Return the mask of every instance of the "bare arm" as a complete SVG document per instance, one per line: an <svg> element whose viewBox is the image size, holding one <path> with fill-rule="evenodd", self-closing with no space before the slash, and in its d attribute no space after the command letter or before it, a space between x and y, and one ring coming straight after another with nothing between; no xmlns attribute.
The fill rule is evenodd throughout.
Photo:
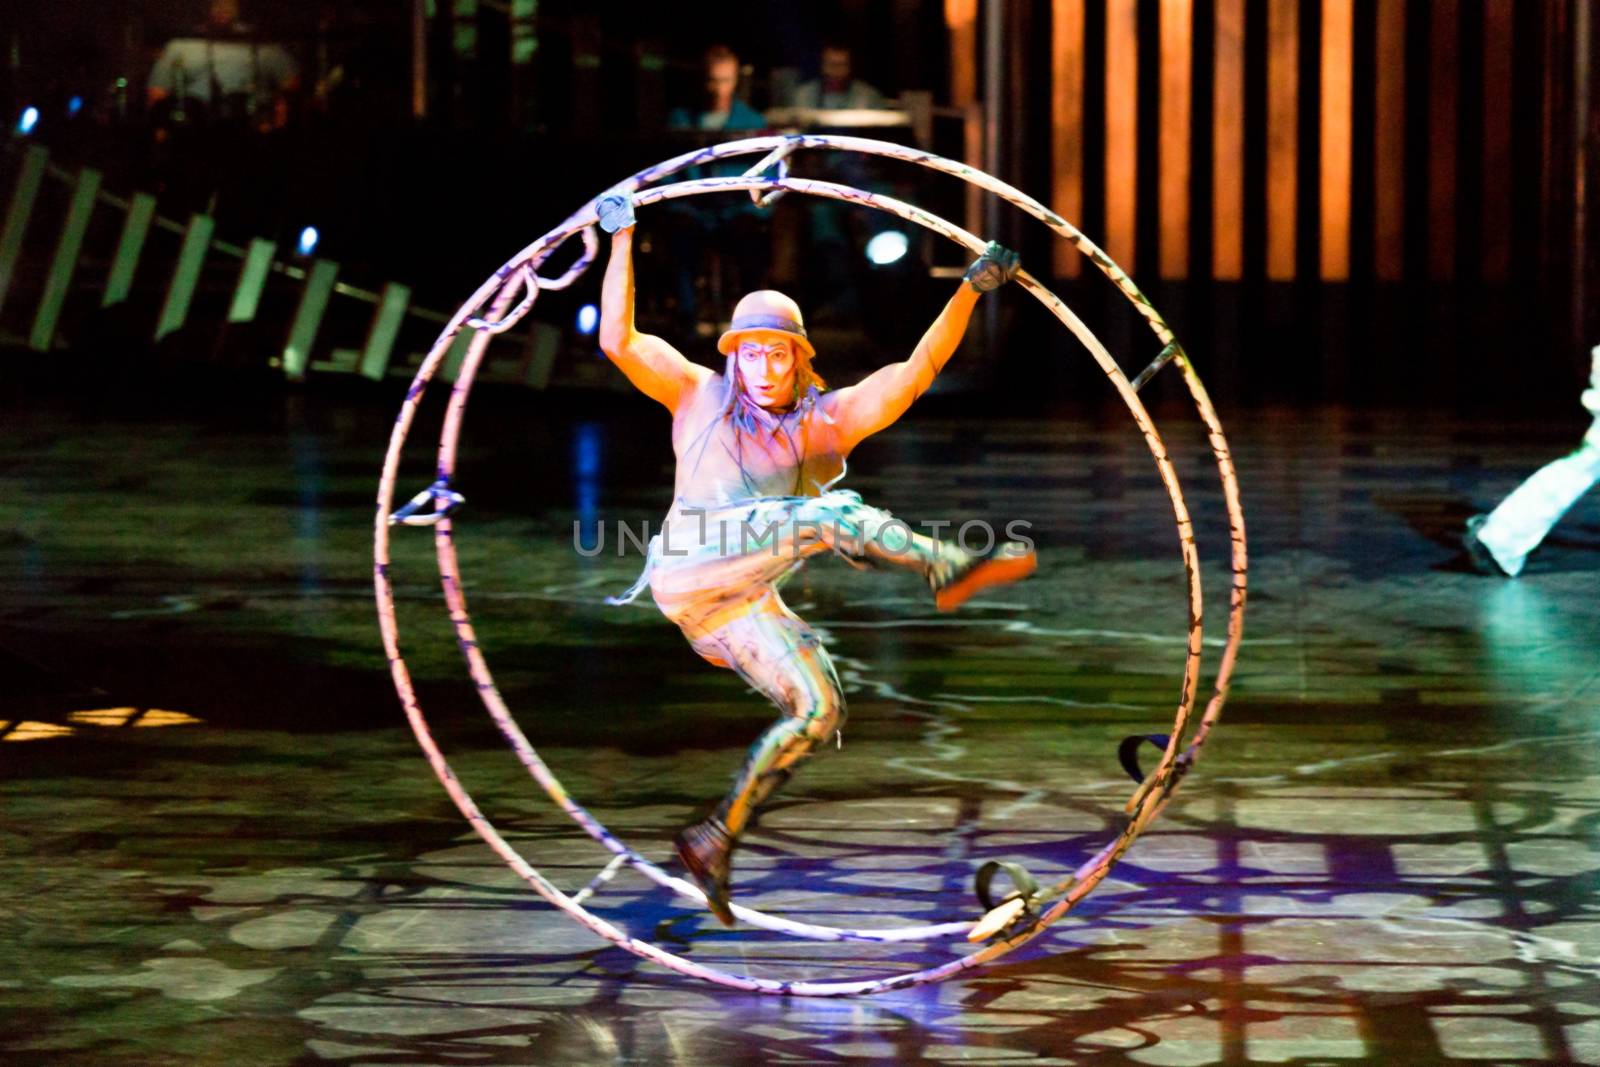
<svg viewBox="0 0 1600 1067"><path fill-rule="evenodd" d="M688 361L680 352L662 338L636 331L634 321L634 275L632 257L633 227L619 229L613 236L611 253L602 287L599 339L602 349L610 359L641 392L674 411L712 371Z"/></svg>
<svg viewBox="0 0 1600 1067"><path fill-rule="evenodd" d="M830 395L832 417L844 448L848 450L865 438L893 424L930 385L960 344L980 294L963 281L958 289L925 333L909 358L879 369L855 385L838 390Z"/></svg>

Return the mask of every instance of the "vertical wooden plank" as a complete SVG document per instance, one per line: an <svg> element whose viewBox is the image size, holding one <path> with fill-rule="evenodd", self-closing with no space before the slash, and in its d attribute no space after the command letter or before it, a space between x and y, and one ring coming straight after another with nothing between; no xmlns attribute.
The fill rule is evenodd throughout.
<svg viewBox="0 0 1600 1067"><path fill-rule="evenodd" d="M970 160L982 160L986 141L984 116L981 104L970 100L962 109L964 159ZM964 226L970 232L979 233L983 232L984 192L974 185L968 184L966 188L966 201L964 211Z"/></svg>
<svg viewBox="0 0 1600 1067"><path fill-rule="evenodd" d="M102 299L102 307L110 307L127 299L136 270L154 215L156 201L154 195L136 192L130 200Z"/></svg>
<svg viewBox="0 0 1600 1067"><path fill-rule="evenodd" d="M537 31L538 0L510 0L506 12L510 33L510 91L507 96L508 122L513 129L521 128L532 120L536 94L535 71L534 65L539 43Z"/></svg>
<svg viewBox="0 0 1600 1067"><path fill-rule="evenodd" d="M411 36L411 103L412 117L419 120L427 118L428 108L428 9L431 5L431 0L412 0L410 24Z"/></svg>
<svg viewBox="0 0 1600 1067"><path fill-rule="evenodd" d="M1106 97L1105 176L1106 252L1130 275L1136 268L1135 254L1137 163L1137 135L1138 33L1136 0L1107 0L1105 93Z"/></svg>
<svg viewBox="0 0 1600 1067"><path fill-rule="evenodd" d="M1052 173L1051 209L1075 225L1081 224L1083 204L1083 97L1085 70L1085 0L1052 0L1051 147ZM1067 241L1057 240L1052 243L1054 274L1058 277L1078 277L1081 271L1083 256Z"/></svg>
<svg viewBox="0 0 1600 1067"><path fill-rule="evenodd" d="M329 260L314 259L307 276L299 305L291 326L282 359L285 376L294 382L304 380L312 349L338 274L338 263Z"/></svg>
<svg viewBox="0 0 1600 1067"><path fill-rule="evenodd" d="M1456 248L1456 149L1458 104L1459 26L1458 0L1432 0L1429 9L1431 15L1429 61L1429 225L1428 229L1429 275L1435 280L1448 280L1454 276Z"/></svg>
<svg viewBox="0 0 1600 1067"><path fill-rule="evenodd" d="M975 101L977 89L976 55L977 51L977 0L945 0L944 8L946 25L949 31L950 55L950 102L952 106L961 108Z"/></svg>
<svg viewBox="0 0 1600 1067"><path fill-rule="evenodd" d="M233 323L253 321L259 306L260 297L271 269L276 249L275 242L260 237L252 240L242 264L230 305L226 321Z"/></svg>
<svg viewBox="0 0 1600 1067"><path fill-rule="evenodd" d="M51 349L62 308L69 291L86 231L99 193L102 177L98 170L84 166L78 173L73 193L30 331L29 344L32 349L43 352Z"/></svg>
<svg viewBox="0 0 1600 1067"><path fill-rule="evenodd" d="M183 326L199 279L214 227L214 220L208 216L197 214L192 216L185 234L157 323L153 339L158 341Z"/></svg>
<svg viewBox="0 0 1600 1067"><path fill-rule="evenodd" d="M1514 17L1512 0L1484 0L1483 46L1484 50L1483 93L1482 276L1486 280L1503 281L1510 275L1512 204L1511 142Z"/></svg>
<svg viewBox="0 0 1600 1067"><path fill-rule="evenodd" d="M1573 349L1578 352L1593 342L1595 334L1591 329L1592 312L1600 295L1596 290L1600 280L1592 269L1594 229L1592 203L1597 182L1600 178L1600 156L1592 131L1592 109L1596 106L1593 56L1594 36L1594 12L1588 3L1578 2L1572 11L1570 24L1571 74L1570 128L1566 132L1571 194L1570 223L1571 302L1570 306Z"/></svg>
<svg viewBox="0 0 1600 1067"><path fill-rule="evenodd" d="M0 229L0 307L3 307L19 258L24 237L48 161L48 149L40 145L30 145L19 168L8 206L4 224Z"/></svg>
<svg viewBox="0 0 1600 1067"><path fill-rule="evenodd" d="M1291 280L1295 273L1297 188L1299 0L1268 0L1267 21L1267 150L1266 173L1267 246L1266 267L1269 280Z"/></svg>
<svg viewBox="0 0 1600 1067"><path fill-rule="evenodd" d="M961 109L963 116L963 158L970 162L981 159L984 140L981 111L977 103L977 0L945 0L944 10L950 45L950 102L953 107ZM972 186L967 186L964 216L965 228L974 233L982 231L983 192Z"/></svg>
<svg viewBox="0 0 1600 1067"><path fill-rule="evenodd" d="M407 309L411 292L408 286L391 282L384 287L372 321L360 360L359 374L373 380L382 380L385 375L392 351Z"/></svg>
<svg viewBox="0 0 1600 1067"><path fill-rule="evenodd" d="M1189 244L1191 176L1190 143L1193 0L1162 0L1159 10L1160 60L1159 202L1160 206L1159 266L1162 279L1186 278L1189 268Z"/></svg>
<svg viewBox="0 0 1600 1067"><path fill-rule="evenodd" d="M1539 167L1541 207L1540 287L1550 287L1552 269L1557 266L1559 242L1552 239L1560 227L1556 225L1560 201L1559 148L1561 119L1564 113L1562 93L1562 45L1566 38L1561 7L1556 6L1543 8L1541 54L1542 59L1540 157Z"/></svg>
<svg viewBox="0 0 1600 1067"><path fill-rule="evenodd" d="M1399 281L1404 271L1405 111L1405 0L1376 0L1375 47L1376 58L1374 156L1374 201L1375 221L1374 270L1379 281Z"/></svg>
<svg viewBox="0 0 1600 1067"><path fill-rule="evenodd" d="M1243 179L1245 90L1244 86L1245 0L1215 0L1213 127L1213 202L1212 209L1213 237L1212 275L1219 280L1238 280L1243 274L1243 238L1244 184Z"/></svg>
<svg viewBox="0 0 1600 1067"><path fill-rule="evenodd" d="M1353 117L1352 113L1354 13L1352 0L1322 0L1320 59L1319 201L1320 205L1319 276L1326 281L1344 281L1349 279Z"/></svg>

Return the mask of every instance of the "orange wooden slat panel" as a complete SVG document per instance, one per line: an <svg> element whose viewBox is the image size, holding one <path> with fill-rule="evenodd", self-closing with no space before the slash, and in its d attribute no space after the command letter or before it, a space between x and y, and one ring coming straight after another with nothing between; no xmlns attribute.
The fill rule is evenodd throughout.
<svg viewBox="0 0 1600 1067"><path fill-rule="evenodd" d="M1137 168L1137 135L1138 33L1136 0L1108 0L1105 80L1106 98L1105 175L1106 250L1130 275L1136 268L1135 255Z"/></svg>
<svg viewBox="0 0 1600 1067"><path fill-rule="evenodd" d="M1404 271L1405 109L1405 0L1376 0L1376 61L1374 155L1374 209L1375 213L1374 268L1379 281L1398 281Z"/></svg>
<svg viewBox="0 0 1600 1067"><path fill-rule="evenodd" d="M1457 0L1433 0L1429 8L1431 15L1430 40L1428 224L1429 273L1436 281L1454 277L1456 250L1456 154L1459 56L1458 23L1459 6Z"/></svg>
<svg viewBox="0 0 1600 1067"><path fill-rule="evenodd" d="M1511 252L1512 202L1511 129L1512 122L1513 7L1511 0L1484 0L1483 46L1484 50L1483 88L1482 276L1487 280L1504 281L1509 275Z"/></svg>
<svg viewBox="0 0 1600 1067"><path fill-rule="evenodd" d="M1189 235L1191 179L1190 143L1193 0L1162 0L1159 10L1160 58L1160 140L1159 173L1160 234L1159 257L1161 278L1185 278L1189 268Z"/></svg>
<svg viewBox="0 0 1600 1067"><path fill-rule="evenodd" d="M1320 239L1319 246L1320 278L1329 281L1344 281L1350 277L1351 157L1352 121L1354 0L1322 0L1320 95Z"/></svg>
<svg viewBox="0 0 1600 1067"><path fill-rule="evenodd" d="M1213 277L1222 280L1238 280L1243 274L1244 47L1245 41L1245 0L1215 0L1213 134Z"/></svg>
<svg viewBox="0 0 1600 1067"><path fill-rule="evenodd" d="M1298 0L1269 0L1267 15L1267 276L1274 280L1289 280L1295 276L1298 143L1298 76L1299 22Z"/></svg>
<svg viewBox="0 0 1600 1067"><path fill-rule="evenodd" d="M1083 102L1085 53L1085 0L1052 0L1052 185L1051 208L1074 225L1081 224L1083 205ZM1053 245L1053 269L1056 276L1075 277L1081 272L1083 256L1067 241L1057 240Z"/></svg>

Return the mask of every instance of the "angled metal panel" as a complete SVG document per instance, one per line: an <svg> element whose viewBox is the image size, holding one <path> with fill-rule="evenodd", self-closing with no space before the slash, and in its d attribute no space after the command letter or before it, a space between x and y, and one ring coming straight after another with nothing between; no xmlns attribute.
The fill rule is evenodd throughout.
<svg viewBox="0 0 1600 1067"><path fill-rule="evenodd" d="M102 307L108 307L126 300L150 229L156 205L155 197L149 193L135 193L130 200L102 299Z"/></svg>
<svg viewBox="0 0 1600 1067"><path fill-rule="evenodd" d="M98 170L84 166L79 173L30 332L29 346L38 351L47 351L51 348L62 308L69 290L82 245L101 185L102 175Z"/></svg>

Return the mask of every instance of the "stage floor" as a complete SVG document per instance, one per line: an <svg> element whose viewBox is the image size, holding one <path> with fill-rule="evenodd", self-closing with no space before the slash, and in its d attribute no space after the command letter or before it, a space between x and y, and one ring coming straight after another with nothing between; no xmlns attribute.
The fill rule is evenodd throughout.
<svg viewBox="0 0 1600 1067"><path fill-rule="evenodd" d="M733 993L669 973L601 942L542 904L470 831L431 774L404 722L384 665L370 592L371 503L392 408L277 396L206 416L14 401L5 408L0 654L10 690L0 735L0 1054L13 1064L396 1064L1227 1063L1600 1063L1600 496L1583 500L1517 581L1472 574L1453 541L1461 522L1578 440L1582 417L1536 423L1326 410L1225 411L1249 517L1252 598L1240 668L1223 722L1172 805L1084 905L1033 944L971 978L872 998L823 1001ZM1019 860L1041 877L1069 871L1113 833L1132 787L1115 760L1121 737L1167 730L1178 695L1187 613L1173 517L1141 438L1117 415L1026 421L941 416L914 414L858 453L848 485L909 520L1030 521L1043 561L1036 578L939 617L913 578L816 560L784 592L834 649L851 701L844 745L807 765L752 834L736 868L740 901L800 918L865 925L973 916L972 872L988 858ZM524 729L573 793L639 849L665 863L673 831L713 802L770 713L732 674L706 666L648 603L607 608L641 563L615 554L615 522L657 519L671 495L664 412L533 396L469 420L458 534L480 640ZM585 883L607 856L554 810L488 725L461 666L440 601L427 532L399 531L395 567L406 651L442 743L486 813L534 863L569 891ZM625 872L595 898L596 911L635 935L715 967L764 976L841 979L922 968L969 950L964 942L884 947L796 942L716 922ZM1214 470L1192 417L1161 417L1194 511L1207 589L1208 682L1224 632L1228 540ZM605 522L611 541L592 559L573 550L572 521ZM414 449L404 492L430 480L428 448Z"/></svg>

